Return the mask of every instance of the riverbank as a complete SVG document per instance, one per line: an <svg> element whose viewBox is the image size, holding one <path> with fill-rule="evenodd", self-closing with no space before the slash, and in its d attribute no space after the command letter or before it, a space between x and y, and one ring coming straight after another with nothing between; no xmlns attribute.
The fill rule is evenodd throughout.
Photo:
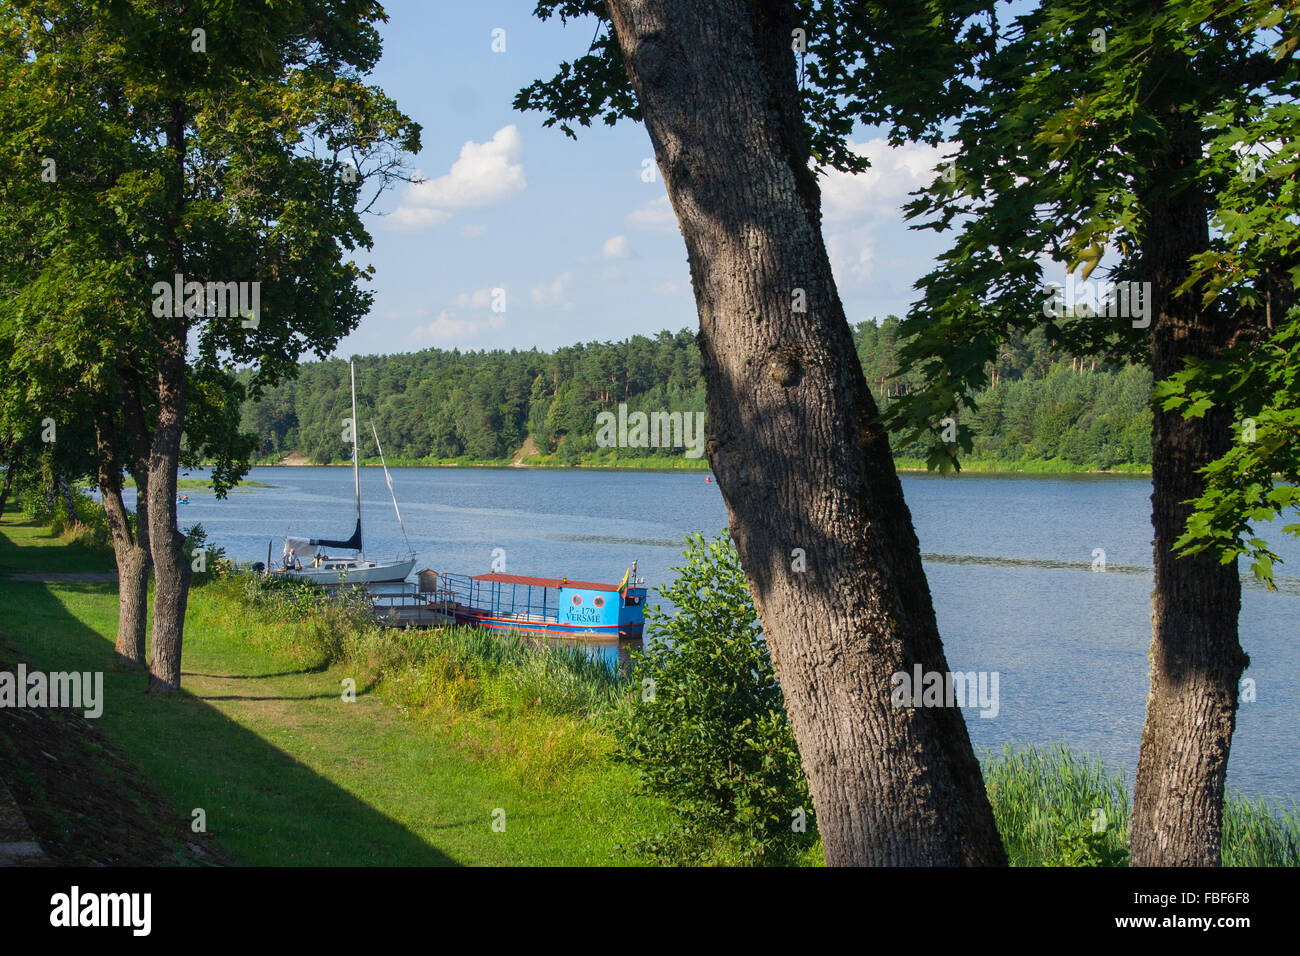
<svg viewBox="0 0 1300 956"><path fill-rule="evenodd" d="M210 490L213 486L212 479L198 479L181 477L177 479L177 489L195 489ZM254 488L265 488L270 486L254 480L244 479L236 484L235 489ZM123 479L123 488L135 488L136 484L133 478L128 476Z"/></svg>
<svg viewBox="0 0 1300 956"><path fill-rule="evenodd" d="M1121 464L1110 467L1087 467L1058 459L1012 462L988 459L961 459L961 473L988 475L1049 475L1059 477L1103 475L1115 475L1139 477L1150 477L1150 465L1134 464ZM895 458L895 469L901 473L935 473L926 467L924 460L911 458Z"/></svg>
<svg viewBox="0 0 1300 956"><path fill-rule="evenodd" d="M570 463L557 460L554 456L506 459L420 459L394 458L386 460L389 468L473 468L496 469L510 468L555 470L696 472L709 473L712 469L706 459L656 457L638 458L607 458ZM1106 468L1082 466L1058 459L1011 462L996 460L971 459L961 461L961 473L988 475L1050 475L1058 477L1100 475L1150 477L1150 465L1121 464ZM351 467L351 458L338 458L328 462L314 462L296 452L289 456L258 459L253 464L259 467ZM896 470L903 474L932 473L922 459L896 458ZM361 459L362 467L381 467L379 457Z"/></svg>

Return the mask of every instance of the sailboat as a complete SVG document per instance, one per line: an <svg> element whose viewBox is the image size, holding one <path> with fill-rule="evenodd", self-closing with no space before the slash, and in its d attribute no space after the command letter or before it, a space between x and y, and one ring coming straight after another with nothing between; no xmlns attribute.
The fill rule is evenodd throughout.
<svg viewBox="0 0 1300 956"><path fill-rule="evenodd" d="M402 582L413 570L416 558L405 532L392 483L373 423L372 430L394 506L407 548L407 557L388 561L377 561L366 558L363 552L354 366L350 363L352 414L352 452L356 513L355 528L350 538L342 540L286 536L283 551L285 567L280 573L302 580L324 585ZM353 556L328 556L324 549L337 549L354 552Z"/></svg>

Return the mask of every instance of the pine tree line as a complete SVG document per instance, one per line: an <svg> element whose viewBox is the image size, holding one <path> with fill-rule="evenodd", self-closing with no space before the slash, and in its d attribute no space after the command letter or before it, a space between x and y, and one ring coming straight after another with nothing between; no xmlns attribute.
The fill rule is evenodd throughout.
<svg viewBox="0 0 1300 956"><path fill-rule="evenodd" d="M706 398L695 333L685 329L611 343L589 342L552 351L428 351L356 358L358 412L363 440L373 419L390 461L499 461L511 459L529 438L536 454L562 464L609 462L634 458L682 458L678 448L608 449L596 447L597 415L626 402L629 411L704 411ZM1034 335L1004 347L967 421L976 436L971 460L1014 465L1056 460L1079 468L1102 469L1150 465L1150 372L1137 366L1110 366L1051 353L1044 336ZM258 458L269 463L296 452L317 463L341 460L349 452L342 439L342 422L350 413L347 362L334 359L302 365L298 377L243 405L243 429L258 436ZM899 320L892 315L879 322L863 321L854 328L856 347L868 381L882 407L917 384L910 375L898 376ZM898 458L914 457L919 449L899 447Z"/></svg>

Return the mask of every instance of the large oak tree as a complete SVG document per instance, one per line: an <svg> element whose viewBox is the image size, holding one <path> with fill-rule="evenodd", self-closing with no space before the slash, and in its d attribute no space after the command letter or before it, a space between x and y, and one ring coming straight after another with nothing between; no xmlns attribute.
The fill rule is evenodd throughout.
<svg viewBox="0 0 1300 956"><path fill-rule="evenodd" d="M589 122L593 115L636 115L645 122L687 249L698 310L708 409L707 453L730 513L731 529L755 600L812 791L827 861L833 864L1000 864L1006 859L961 712L953 707L898 708L891 702L892 674L948 671L916 538L879 415L856 355L823 242L817 175L810 167L815 143L848 154L834 132L811 135L805 123L794 52L795 4L787 2L611 0L607 10L613 29L589 56L522 94L520 105L548 108L555 120ZM594 4L541 4L542 14L599 12Z"/></svg>

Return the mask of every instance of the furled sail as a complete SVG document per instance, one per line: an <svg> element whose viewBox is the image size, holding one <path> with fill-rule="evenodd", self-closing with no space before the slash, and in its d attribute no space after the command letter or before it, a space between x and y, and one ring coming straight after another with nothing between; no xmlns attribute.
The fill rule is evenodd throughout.
<svg viewBox="0 0 1300 956"><path fill-rule="evenodd" d="M287 555L291 549L300 557L313 557L319 548L347 549L357 551L362 551L361 525L359 518L353 534L348 540L316 539L289 536L285 538L283 554Z"/></svg>

